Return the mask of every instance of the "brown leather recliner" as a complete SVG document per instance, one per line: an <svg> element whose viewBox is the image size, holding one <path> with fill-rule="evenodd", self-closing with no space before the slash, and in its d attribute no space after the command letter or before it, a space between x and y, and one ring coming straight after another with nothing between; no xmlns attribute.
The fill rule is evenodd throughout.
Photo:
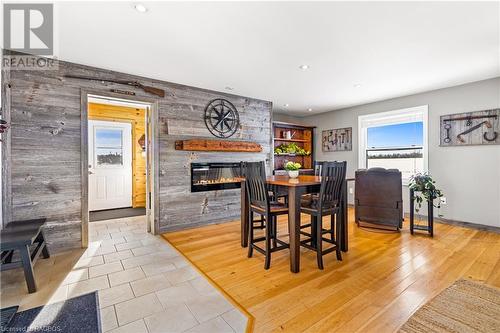
<svg viewBox="0 0 500 333"><path fill-rule="evenodd" d="M358 225L362 222L367 222L371 225L379 225L387 227L394 227L397 229L402 228L403 214L402 187L402 175L400 171L396 169L371 168L367 170L365 169L357 170L355 174L355 220Z"/></svg>

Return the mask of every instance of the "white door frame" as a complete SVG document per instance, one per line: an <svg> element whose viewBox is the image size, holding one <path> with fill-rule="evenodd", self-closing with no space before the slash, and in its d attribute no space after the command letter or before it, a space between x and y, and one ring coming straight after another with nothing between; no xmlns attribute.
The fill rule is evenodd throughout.
<svg viewBox="0 0 500 333"><path fill-rule="evenodd" d="M146 178L146 207L148 223L147 224L148 231L156 235L159 230L159 148L158 109L159 111L158 99L146 97L127 96L107 91L87 89L81 89L81 166L82 192L81 201L82 223L82 247L88 247L88 228L89 220L88 197L88 107L89 97L99 97L103 98L142 104L146 105L146 145L147 149L146 166L147 171Z"/></svg>

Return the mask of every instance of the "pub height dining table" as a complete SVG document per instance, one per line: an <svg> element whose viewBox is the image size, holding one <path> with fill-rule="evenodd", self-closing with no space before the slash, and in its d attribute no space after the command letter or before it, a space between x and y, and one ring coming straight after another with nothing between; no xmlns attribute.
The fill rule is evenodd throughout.
<svg viewBox="0 0 500 333"><path fill-rule="evenodd" d="M322 177L309 175L301 175L296 178L289 178L288 176L280 175L267 177L266 183L274 186L286 188L288 192L288 201L289 211L288 215L289 233L290 261L290 271L297 274L300 270L300 239L301 195L308 193L319 192ZM249 203L245 185L245 180L241 179L241 247L248 247L249 217L249 212L248 207ZM342 220L341 227L340 247L343 252L348 252L347 213L347 187L344 183L340 206L339 217Z"/></svg>

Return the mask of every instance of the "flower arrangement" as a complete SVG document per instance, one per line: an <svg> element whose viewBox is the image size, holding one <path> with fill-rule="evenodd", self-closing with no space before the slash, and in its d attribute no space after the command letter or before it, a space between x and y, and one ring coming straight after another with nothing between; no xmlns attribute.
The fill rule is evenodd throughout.
<svg viewBox="0 0 500 333"><path fill-rule="evenodd" d="M302 167L300 163L297 163L292 161L289 161L284 165L284 169L288 171L287 172L290 178L297 178L299 175L299 169Z"/></svg>
<svg viewBox="0 0 500 333"><path fill-rule="evenodd" d="M424 200L430 202L435 199L439 199L444 196L443 195L442 191L435 186L435 182L429 174L423 173L418 173L410 178L409 189L414 191L415 209L417 213L421 207ZM440 199L435 206L436 208L440 208Z"/></svg>
<svg viewBox="0 0 500 333"><path fill-rule="evenodd" d="M288 171L296 171L300 169L302 167L300 163L298 163L290 161L285 164L284 169Z"/></svg>

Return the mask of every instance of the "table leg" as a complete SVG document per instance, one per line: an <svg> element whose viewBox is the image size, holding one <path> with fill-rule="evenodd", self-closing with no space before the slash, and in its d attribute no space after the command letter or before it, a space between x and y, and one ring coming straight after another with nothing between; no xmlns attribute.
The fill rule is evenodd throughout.
<svg viewBox="0 0 500 333"><path fill-rule="evenodd" d="M20 252L23 268L28 290L29 293L33 293L36 292L36 284L33 271L29 246L25 245L27 246L20 248Z"/></svg>
<svg viewBox="0 0 500 333"><path fill-rule="evenodd" d="M339 213L342 223L341 222L342 230L340 230L341 238L341 249L344 253L348 251L348 205L347 201L348 199L347 182L345 181L343 185L342 197L342 201L341 208Z"/></svg>
<svg viewBox="0 0 500 333"><path fill-rule="evenodd" d="M289 235L290 257L290 271L297 274L300 270L300 214L301 195L304 193L304 189L301 187L297 187L291 186L288 187L289 211L288 217L289 227Z"/></svg>
<svg viewBox="0 0 500 333"><path fill-rule="evenodd" d="M242 181L241 184L241 246L243 247L247 247L248 245L248 233L249 213L248 206L249 208L248 197L246 192L246 188L245 181Z"/></svg>

